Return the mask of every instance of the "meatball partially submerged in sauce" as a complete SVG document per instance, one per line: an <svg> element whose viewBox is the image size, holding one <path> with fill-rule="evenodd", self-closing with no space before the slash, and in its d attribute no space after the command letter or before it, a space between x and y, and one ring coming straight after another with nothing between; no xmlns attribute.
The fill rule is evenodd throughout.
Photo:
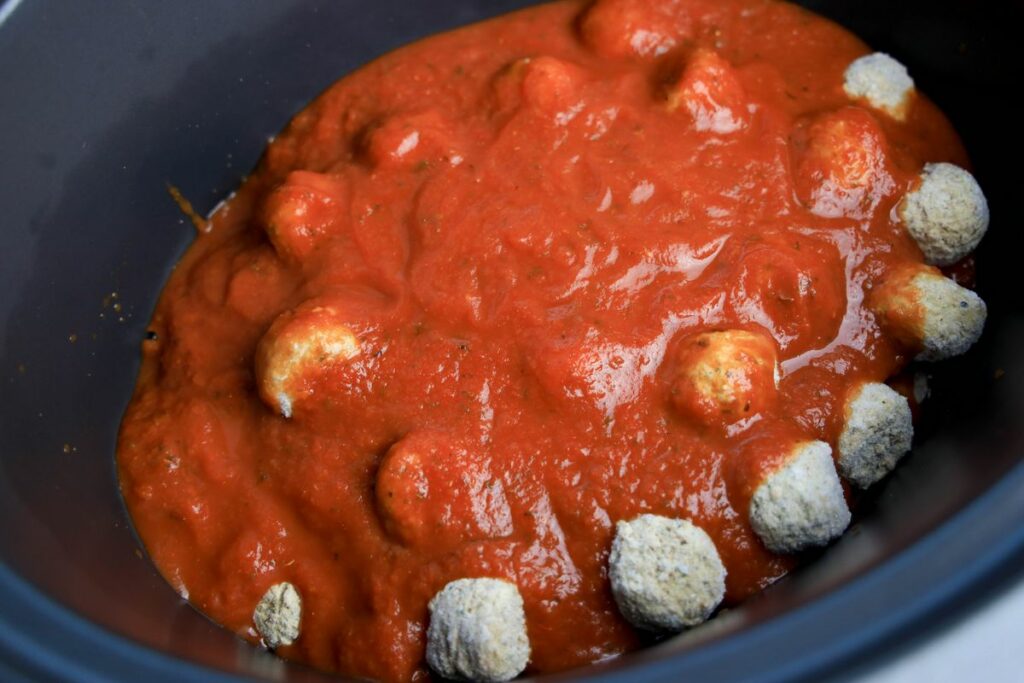
<svg viewBox="0 0 1024 683"><path fill-rule="evenodd" d="M846 530L863 489L879 485L910 451L914 434L910 381L928 363L963 354L981 337L987 311L971 280L973 252L989 228L989 207L954 130L895 57L874 52L843 29L790 4L757 0L566 0L428 39L372 62L327 90L272 141L259 167L212 217L171 277L151 323L160 343L147 343L138 387L121 429L118 458L122 490L140 535L162 573L201 610L247 640L318 668L392 683L441 677L488 682L559 671L621 656L652 638L693 628L784 576L808 549L829 545Z"/></svg>
<svg viewBox="0 0 1024 683"><path fill-rule="evenodd" d="M673 404L680 414L688 415L707 423L732 422L758 414L773 403L777 389L778 371L774 342L767 335L739 330L705 333L685 342L679 353L679 375L673 384L671 392Z"/></svg>
<svg viewBox="0 0 1024 683"><path fill-rule="evenodd" d="M508 681L521 673L528 663L530 652L522 599L515 585L498 579L477 578L456 580L450 583L431 600L429 607L431 616L427 636L426 658L432 669L448 679L488 682Z"/></svg>
<svg viewBox="0 0 1024 683"><path fill-rule="evenodd" d="M609 559L609 580L619 609L628 620L639 628L656 631L678 631L705 622L724 597L726 572L711 537L687 520L665 518L647 514L630 521L619 521Z"/></svg>

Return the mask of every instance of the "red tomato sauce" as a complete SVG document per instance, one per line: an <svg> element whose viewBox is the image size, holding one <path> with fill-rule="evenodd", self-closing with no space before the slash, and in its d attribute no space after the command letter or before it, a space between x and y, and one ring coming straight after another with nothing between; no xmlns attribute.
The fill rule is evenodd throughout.
<svg viewBox="0 0 1024 683"><path fill-rule="evenodd" d="M515 581L525 601L533 673L560 670L619 655L641 644L611 599L606 566L615 522L646 512L690 519L712 537L728 571L726 604L735 604L784 575L796 561L766 551L748 525L742 474L765 466L775 437L789 434L836 443L846 388L861 380L886 381L913 356L883 332L863 303L865 290L893 265L923 259L892 210L927 161L967 162L947 119L923 96L916 96L905 123L849 101L842 88L844 68L869 49L845 30L794 5L756 0L611 1L603 14L585 15L578 0L545 5L425 40L381 58L337 83L297 116L269 147L258 169L214 215L171 276L154 315L136 393L123 422L118 454L122 491L140 536L163 575L201 611L253 642L252 610L269 585L289 580L303 595L302 637L278 653L323 669L399 682L428 676L424 656L428 600L450 580L488 575ZM697 424L674 407L672 389L687 337L718 329L761 330L775 340L781 371L778 393L727 425ZM302 375L288 419L260 398L255 363L259 341L281 314L312 305L342 311L362 350L354 360L324 363ZM847 175L872 179L866 191L844 191Z"/></svg>

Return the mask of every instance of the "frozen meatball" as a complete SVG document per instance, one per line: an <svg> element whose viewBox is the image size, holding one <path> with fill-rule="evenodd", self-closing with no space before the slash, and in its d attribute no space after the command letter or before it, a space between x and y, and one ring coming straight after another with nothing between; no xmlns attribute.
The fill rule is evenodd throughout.
<svg viewBox="0 0 1024 683"><path fill-rule="evenodd" d="M302 611L302 602L299 592L293 584L285 582L272 585L260 600L253 613L253 621L258 632L269 649L290 645L299 637Z"/></svg>
<svg viewBox="0 0 1024 683"><path fill-rule="evenodd" d="M949 163L926 164L920 178L920 184L904 198L898 209L901 220L922 251L928 264L941 266L950 265L962 259L978 246L989 225L989 211L986 199L980 187L972 175L964 169Z"/></svg>
<svg viewBox="0 0 1024 683"><path fill-rule="evenodd" d="M879 318L882 325L901 341L918 351L916 360L936 361L963 354L980 338L987 315L986 304L977 294L945 277L935 268L915 264L902 267L893 272L870 294L869 305Z"/></svg>
<svg viewBox="0 0 1024 683"><path fill-rule="evenodd" d="M838 464L841 475L855 486L867 488L887 475L901 458L910 450L913 433L911 409L906 398L885 384L879 383L864 383L851 392L845 404L845 422L838 440Z"/></svg>
<svg viewBox="0 0 1024 683"><path fill-rule="evenodd" d="M692 417L706 424L730 423L757 414L772 404L776 395L777 377L776 349L774 340L766 334L739 330L728 330L700 334L683 342L678 355L678 375L672 386L672 403L681 415Z"/></svg>
<svg viewBox="0 0 1024 683"><path fill-rule="evenodd" d="M844 89L848 96L854 99L867 101L872 107L885 111L894 118L901 121L905 119L914 90L914 82L903 65L889 55L878 52L854 60L847 68L844 75Z"/></svg>
<svg viewBox="0 0 1024 683"><path fill-rule="evenodd" d="M609 560L609 576L614 597L622 615L634 625L645 630L676 632L705 622L724 598L726 572L713 541L703 530L686 520L644 514L633 520L618 522Z"/></svg>
<svg viewBox="0 0 1024 683"><path fill-rule="evenodd" d="M323 242L344 229L348 216L349 189L343 178L335 176L305 171L292 171L284 182L269 194L262 208L262 220L269 238L278 254L288 262L302 262Z"/></svg>
<svg viewBox="0 0 1024 683"><path fill-rule="evenodd" d="M811 547L824 545L841 534L849 524L851 517L835 467L829 444L819 441L796 444L779 467L765 478L756 489L750 503L749 516L752 528L767 548L775 553L790 553Z"/></svg>
<svg viewBox="0 0 1024 683"><path fill-rule="evenodd" d="M429 665L435 672L448 679L485 682L510 680L522 672L528 663L530 652L522 597L514 584L504 580L489 578L466 578L449 582L429 603L430 621L427 633L426 659Z"/></svg>
<svg viewBox="0 0 1024 683"><path fill-rule="evenodd" d="M256 353L256 375L261 398L272 408L286 417L292 417L295 401L302 395L304 380L334 364L347 362L359 355L361 346L355 334L335 308L328 306L310 305L284 313L273 323L260 342Z"/></svg>

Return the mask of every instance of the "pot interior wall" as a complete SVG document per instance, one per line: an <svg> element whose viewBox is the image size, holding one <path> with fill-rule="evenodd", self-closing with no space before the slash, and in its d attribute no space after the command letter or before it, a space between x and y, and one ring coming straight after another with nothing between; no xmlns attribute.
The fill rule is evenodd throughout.
<svg viewBox="0 0 1024 683"><path fill-rule="evenodd" d="M516 0L456 0L426 3L305 0L288 3L215 1L86 3L35 0L18 6L0 27L0 136L2 155L0 249L0 562L49 597L87 620L167 654L228 671L270 678L313 679L320 676L261 654L210 623L184 604L141 555L117 491L113 456L118 422L132 390L145 326L163 282L193 234L164 189L174 183L203 213L213 208L255 163L269 135L337 77L390 48L431 33L526 5ZM990 322L983 342L967 357L935 369L932 395L914 454L861 505L861 518L851 533L797 575L706 629L633 658L654 678L667 676L667 655L750 630L838 588L865 591L874 567L898 562L907 549L950 526L969 504L1003 506L983 517L1008 523L1024 516L1021 497L994 498L992 486L1004 476L1020 476L1024 445L1024 319L1017 281L1016 231L1022 222L1019 160L1024 157L1015 111L1006 105L1008 87L1024 82L1016 49L1021 3L822 1L804 3L850 27L877 48L892 52L908 64L920 87L947 111L963 135L993 209L992 229L978 256L981 292L990 304ZM902 598L884 580L870 598L899 610ZM965 527L966 535L1000 537L1002 528ZM961 555L944 545L949 563Z"/></svg>

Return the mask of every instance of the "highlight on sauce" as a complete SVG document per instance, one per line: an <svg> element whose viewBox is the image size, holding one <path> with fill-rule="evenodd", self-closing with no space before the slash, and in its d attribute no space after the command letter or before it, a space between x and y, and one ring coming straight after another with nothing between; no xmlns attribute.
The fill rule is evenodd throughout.
<svg viewBox="0 0 1024 683"><path fill-rule="evenodd" d="M762 0L570 0L536 7L421 41L380 58L338 82L295 117L237 192L213 214L172 275L154 314L136 392L122 424L118 454L122 493L146 548L163 575L191 604L242 637L317 668L389 681L423 680L431 675L492 682L609 660L658 637L688 629L770 585L800 561L800 551L832 542L848 526L857 492L880 481L911 448L914 367L964 353L982 333L986 305L969 287L973 252L988 226L988 209L956 133L895 58L871 50L837 25L793 5Z"/></svg>

